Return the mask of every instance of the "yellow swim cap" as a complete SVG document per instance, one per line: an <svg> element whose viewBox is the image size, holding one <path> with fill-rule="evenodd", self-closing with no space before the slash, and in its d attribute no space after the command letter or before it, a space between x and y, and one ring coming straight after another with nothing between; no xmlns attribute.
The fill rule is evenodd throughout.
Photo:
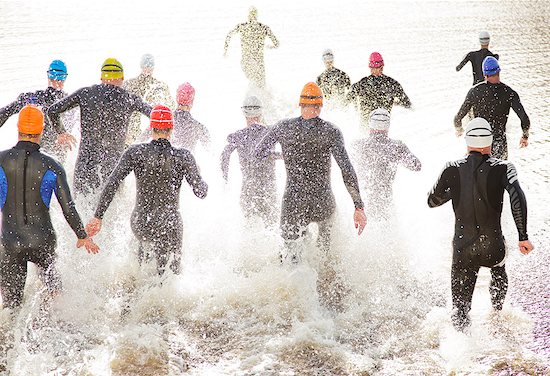
<svg viewBox="0 0 550 376"><path fill-rule="evenodd" d="M123 68L121 63L117 59L113 58L107 58L104 62L101 69L101 78L109 80L120 79L124 78Z"/></svg>

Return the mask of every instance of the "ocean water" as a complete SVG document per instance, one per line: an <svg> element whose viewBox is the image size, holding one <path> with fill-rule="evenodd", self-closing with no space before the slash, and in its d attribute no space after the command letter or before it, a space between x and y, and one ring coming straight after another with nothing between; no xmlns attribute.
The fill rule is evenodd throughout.
<svg viewBox="0 0 550 376"><path fill-rule="evenodd" d="M297 101L302 86L322 72L321 51L330 47L335 53L335 66L347 72L354 83L368 74L368 56L375 50L384 55L386 74L400 81L413 103L413 110L394 108L390 136L404 141L423 163L422 172L398 171L394 189L395 208L388 222L371 217L363 235L357 236L352 222L353 206L336 165L333 170L333 188L339 204L330 255L320 255L314 244L315 226L304 242L304 262L296 268L282 267L278 264L279 237L277 231L243 219L239 207L240 172L233 156L228 185L223 184L218 160L228 133L245 126L239 106L249 87L240 69L238 37L232 41L227 59L223 57L223 40L233 25L246 20L249 2L106 1L82 2L63 0L53 3L0 0L0 50L2 54L0 105L8 104L21 92L44 88L46 68L52 59L63 59L70 70L65 89L69 92L98 82L102 60L113 55L123 63L127 79L138 75L140 55L151 52L156 58L155 76L167 82L173 92L180 83L190 81L197 90L193 116L208 126L214 141L209 150L198 149L195 156L210 190L207 199L198 201L184 185L180 206L185 221L182 275L157 278L151 265L139 266L135 256L137 245L130 231L129 219L134 199L134 183L130 177L106 214L103 231L95 238L103 250L96 256L74 247L76 240L57 206L51 208L58 237L59 265L65 292L52 304L44 304L42 286L33 267L28 276L23 307L15 316L0 310L0 374L21 375L536 375L550 374L550 266L548 196L550 186L549 147L550 50L548 25L550 7L547 1L302 1L256 2L260 21L270 26L282 45L266 51L268 121L298 115ZM516 245L517 234L505 195L503 229L509 246L507 268L511 285L503 312L496 316L489 307L489 270L481 271L473 301L471 331L466 335L455 332L450 322L450 271L453 216L451 205L429 210L425 198L446 161L460 158L465 152L463 141L454 136L452 121L471 84L470 65L457 74L455 67L467 52L478 48L477 33L487 29L492 35L490 50L500 54L502 81L518 91L532 124L529 148L519 150L520 124L514 113L508 121L509 156L516 166L529 204L528 231L536 248L529 256L520 255ZM347 143L361 136L355 111L324 108L321 116L341 127ZM0 147L5 150L16 142L15 117L0 128ZM85 222L92 217L97 196L76 200ZM277 167L280 192L284 183L284 167ZM69 155L69 176L76 156L74 151ZM334 303L322 303L328 291Z"/></svg>

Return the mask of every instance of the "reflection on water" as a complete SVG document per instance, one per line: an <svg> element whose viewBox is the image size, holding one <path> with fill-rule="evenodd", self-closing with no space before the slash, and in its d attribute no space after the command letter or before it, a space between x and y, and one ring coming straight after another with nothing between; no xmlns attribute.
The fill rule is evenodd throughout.
<svg viewBox="0 0 550 376"><path fill-rule="evenodd" d="M154 9L141 2L92 2L78 5L66 0L54 7L20 1L1 2L0 48L4 58L0 104L9 103L20 92L45 85L45 66L56 57L66 60L69 71L67 91L98 82L100 63L108 56L115 56L124 63L127 78L137 75L139 58L145 51L156 55L158 77L167 81L173 90L183 81L191 81L197 89L194 113L209 127L214 139L212 154L200 151L196 157L212 190L204 202L193 201L185 187L181 207L185 218L184 271L181 277L156 278L153 267L138 267L134 254L136 246L128 226L133 201L133 182L129 182L107 213L104 232L96 238L104 252L93 257L73 248L74 240L58 209L53 217L59 238L58 254L66 292L48 307L42 303L40 283L32 272L27 285L27 300L16 317L0 311L0 372L16 375L70 374L79 375L208 375L366 375L427 374L544 374L550 372L550 300L547 196L550 172L547 160L550 117L547 104L550 94L549 7L546 1L456 2L439 1L366 3L359 1L318 4L314 9L288 0L259 5L259 20L269 25L282 43L280 49L266 52L270 113L294 117L298 90L323 70L320 54L327 47L335 52L336 66L347 71L354 82L367 74L368 55L375 49L384 54L386 73L400 81L411 98L415 110L394 109L391 136L405 141L424 163L421 174L399 171L395 189L396 213L389 222L379 223L372 217L363 237L355 237L350 220L352 206L335 167L334 188L340 204L330 264L338 271L339 283L327 284L339 298L338 307L324 304L316 283L326 277L321 267L325 257L318 253L311 238L306 239L307 263L293 270L277 266L278 234L243 222L238 205L238 177L224 189L218 169L218 154L227 134L243 125L239 107L247 89L240 70L236 44L227 60L222 58L224 36L236 22L245 20L248 5L202 3L187 4L160 2ZM429 211L425 206L425 195L446 160L458 158L465 149L453 135L452 120L472 82L468 66L458 74L453 69L466 52L477 48L477 33L486 28L492 35L491 49L501 55L502 80L518 92L532 123L531 146L520 150L516 145L521 134L518 117L511 113L509 123L510 158L515 163L528 199L530 237L538 249L525 258L513 246L517 235L506 203L503 224L508 241L510 288L507 304L501 315L492 314L488 294L488 273L481 272L473 304L471 334L456 334L449 322L450 244L453 217L450 207ZM357 136L355 112L324 110L324 116L342 128L348 142ZM0 129L0 146L7 149L13 142L14 118ZM87 220L93 213L94 199L77 202Z"/></svg>

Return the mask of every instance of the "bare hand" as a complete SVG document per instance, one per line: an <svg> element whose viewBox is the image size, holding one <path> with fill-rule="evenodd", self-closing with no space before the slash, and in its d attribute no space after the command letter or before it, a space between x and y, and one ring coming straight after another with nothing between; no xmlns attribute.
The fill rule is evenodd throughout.
<svg viewBox="0 0 550 376"><path fill-rule="evenodd" d="M519 241L518 244L520 252L525 255L531 252L534 248L534 247L530 241L529 240L525 240L523 241Z"/></svg>
<svg viewBox="0 0 550 376"><path fill-rule="evenodd" d="M461 137L463 135L464 131L462 127L458 128L455 128L455 131L456 137Z"/></svg>
<svg viewBox="0 0 550 376"><path fill-rule="evenodd" d="M356 209L354 213L354 218L355 228L358 229L358 235L360 235L363 231L366 225L367 221L367 219L363 209Z"/></svg>
<svg viewBox="0 0 550 376"><path fill-rule="evenodd" d="M89 223L87 224L85 229L88 235L92 237L96 235L96 234L100 232L102 225L102 220L98 218L94 217L95 218L91 219Z"/></svg>
<svg viewBox="0 0 550 376"><path fill-rule="evenodd" d="M77 248L81 248L83 246L85 247L88 253L96 254L98 253L100 249L98 245L94 243L92 237L88 236L84 239L78 239L76 246Z"/></svg>
<svg viewBox="0 0 550 376"><path fill-rule="evenodd" d="M521 137L519 144L521 149L522 148L527 147L529 143L527 138L522 137L522 139Z"/></svg>
<svg viewBox="0 0 550 376"><path fill-rule="evenodd" d="M66 145L71 151L73 147L75 147L77 142L75 137L72 135L68 133L61 133L63 134L59 134L57 139L57 143L61 145Z"/></svg>

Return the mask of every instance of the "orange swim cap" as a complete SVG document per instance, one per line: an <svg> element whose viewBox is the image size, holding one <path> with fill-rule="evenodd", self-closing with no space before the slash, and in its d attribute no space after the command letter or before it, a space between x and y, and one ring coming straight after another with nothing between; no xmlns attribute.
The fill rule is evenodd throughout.
<svg viewBox="0 0 550 376"><path fill-rule="evenodd" d="M19 112L18 125L18 131L24 134L37 135L42 133L44 128L44 114L37 106L33 105L27 105Z"/></svg>
<svg viewBox="0 0 550 376"><path fill-rule="evenodd" d="M322 106L323 102L323 95L322 91L318 85L312 82L308 82L302 90L299 103L301 105L318 105Z"/></svg>

